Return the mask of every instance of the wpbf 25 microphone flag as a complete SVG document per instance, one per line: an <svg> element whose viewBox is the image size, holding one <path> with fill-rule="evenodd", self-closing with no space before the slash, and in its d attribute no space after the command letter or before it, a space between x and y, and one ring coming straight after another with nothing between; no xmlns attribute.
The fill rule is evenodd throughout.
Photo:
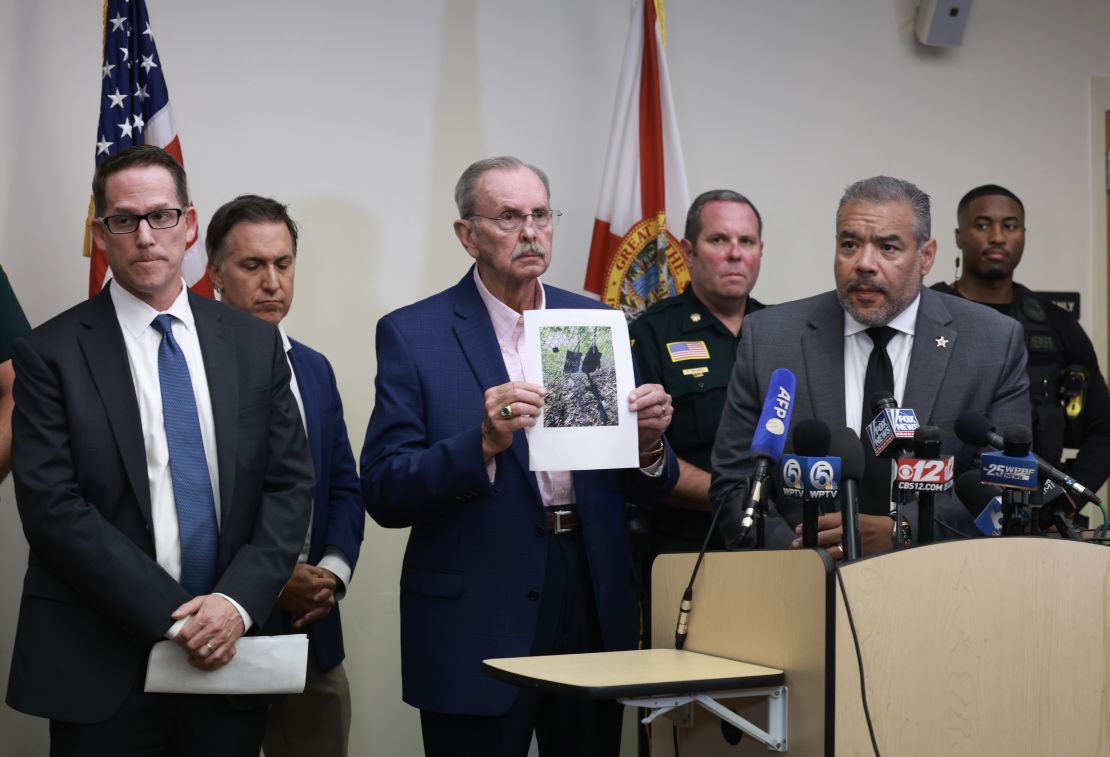
<svg viewBox="0 0 1110 757"><path fill-rule="evenodd" d="M160 56L157 51L144 0L108 0L105 4L104 18L100 110L95 156L96 165L125 148L138 144L150 144L163 148L184 166L183 158ZM91 198L85 232L84 255L90 258L89 297L99 293L110 275L105 251L97 245L91 233L94 210ZM198 294L213 297L213 289L206 272L206 255L198 233L198 239L186 252L182 270L187 283Z"/></svg>
<svg viewBox="0 0 1110 757"><path fill-rule="evenodd" d="M682 292L689 278L673 228L681 229L690 200L665 56L664 0L637 0L626 45L584 288L600 295L601 300L634 318L657 300Z"/></svg>

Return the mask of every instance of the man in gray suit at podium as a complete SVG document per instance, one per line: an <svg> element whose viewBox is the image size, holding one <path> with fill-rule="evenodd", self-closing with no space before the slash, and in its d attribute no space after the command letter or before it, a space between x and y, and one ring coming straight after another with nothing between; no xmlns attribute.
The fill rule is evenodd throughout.
<svg viewBox="0 0 1110 757"><path fill-rule="evenodd" d="M746 318L713 454L712 501L721 508L722 533L735 539L736 527L747 501L753 462L749 451L771 375L776 368L789 368L798 379L791 423L812 417L825 421L832 430L846 426L861 434L873 414L868 406L875 389L891 391L901 407L914 409L920 424L940 427L942 453L955 455L955 475L969 468L977 449L956 439L954 420L967 409L982 412L999 429L1011 424L1030 425L1025 349L1020 326L991 309L922 287L938 247L930 235L930 197L908 181L881 176L852 183L841 198L836 216L835 291L765 309ZM870 445L864 440L865 455L870 457L860 504L861 548L865 553L891 549L895 533L907 539L916 524L915 507L907 507L904 523L895 524L890 513L889 465L869 455ZM770 507L766 527L766 547L799 546L800 501L779 495ZM973 519L954 495L937 495L935 517L939 537L975 534ZM840 513L820 516L818 542L836 559L842 558Z"/></svg>

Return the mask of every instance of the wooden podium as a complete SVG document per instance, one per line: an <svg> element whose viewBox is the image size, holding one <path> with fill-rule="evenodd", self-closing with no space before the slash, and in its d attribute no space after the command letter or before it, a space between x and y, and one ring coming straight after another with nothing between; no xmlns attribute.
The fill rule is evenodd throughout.
<svg viewBox="0 0 1110 757"><path fill-rule="evenodd" d="M951 541L884 554L840 566L847 601L821 552L714 553L707 557L698 578L686 649L783 669L790 694L788 752L804 755L874 755L863 710L855 637L859 645L875 739L882 755L1027 755L1110 756L1110 548L1043 537ZM657 559L653 574L653 638L663 642L672 637L676 609L693 564L694 555L668 555ZM680 755L766 755L766 748L745 738L736 748L723 741L720 725L709 714L695 711L693 727L678 729ZM653 727L652 756L673 755L672 724L661 719ZM846 608L851 610L855 636L849 623ZM743 701L732 708L744 713Z"/></svg>
<svg viewBox="0 0 1110 757"><path fill-rule="evenodd" d="M860 668L876 742L883 755L1054 755L1110 757L1110 548L1041 537L953 541L889 553L839 566L843 589L825 551L805 550L707 554L697 580L685 651L662 650L485 661L486 672L508 682L599 697L633 699L649 694L676 695L701 691L717 695L771 683L788 691L788 708L777 715L785 731L785 752L801 755L874 755L864 712ZM652 721L652 756L670 757L676 738L681 757L767 754L768 748L746 734L735 747L725 740L719 716L705 704L682 707ZM664 649L672 642L677 609L696 555L660 556L653 568L652 637ZM758 729L769 729L768 699L715 697Z"/></svg>

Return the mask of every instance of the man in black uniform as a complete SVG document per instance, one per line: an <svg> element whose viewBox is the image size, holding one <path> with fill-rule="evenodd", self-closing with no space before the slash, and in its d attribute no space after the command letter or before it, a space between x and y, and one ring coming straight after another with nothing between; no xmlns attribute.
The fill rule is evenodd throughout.
<svg viewBox="0 0 1110 757"><path fill-rule="evenodd" d="M1025 332L1034 426L1034 451L1051 462L1058 463L1065 447L1078 449L1077 457L1062 468L1090 490L1098 490L1110 474L1110 398L1091 343L1074 316L1013 280L1013 272L1020 262L1025 244L1024 207L1018 196L998 185L986 185L971 190L960 200L955 241L962 254L962 276L951 285L939 283L932 288L985 304L1021 322Z"/></svg>
<svg viewBox="0 0 1110 757"><path fill-rule="evenodd" d="M674 417L666 435L679 459L679 481L664 505L653 508L643 568L647 569L657 553L699 550L710 523L712 509L708 498L710 457L734 362L743 316L764 307L749 295L758 277L763 245L761 240L762 222L759 213L746 197L730 190L712 190L697 197L689 209L681 249L692 279L683 293L658 302L630 325L633 353L644 381L662 384L673 399ZM711 547L721 548L719 537L715 533Z"/></svg>

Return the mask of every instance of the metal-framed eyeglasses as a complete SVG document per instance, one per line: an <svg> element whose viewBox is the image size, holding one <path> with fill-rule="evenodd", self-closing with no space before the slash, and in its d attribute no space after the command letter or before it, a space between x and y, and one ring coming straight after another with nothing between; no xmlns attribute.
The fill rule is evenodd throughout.
<svg viewBox="0 0 1110 757"><path fill-rule="evenodd" d="M522 227L526 218L531 217L534 227L541 230L556 226L559 218L563 215L560 211L548 209L538 209L530 213L523 213L513 210L507 210L495 216L486 216L474 213L470 214L467 218L482 218L494 221L502 231L516 231Z"/></svg>
<svg viewBox="0 0 1110 757"><path fill-rule="evenodd" d="M177 226L185 210L180 208L165 208L151 211L145 214L120 214L103 217L99 219L111 234L127 234L135 232L138 228L141 221L145 220L151 229L156 230L172 228Z"/></svg>

